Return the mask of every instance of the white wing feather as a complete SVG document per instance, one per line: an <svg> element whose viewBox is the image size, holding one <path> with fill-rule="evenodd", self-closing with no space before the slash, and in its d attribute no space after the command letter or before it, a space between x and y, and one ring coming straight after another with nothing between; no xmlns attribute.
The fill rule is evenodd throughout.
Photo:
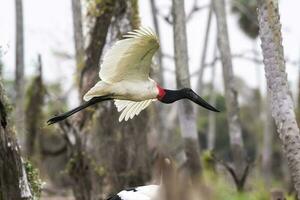
<svg viewBox="0 0 300 200"><path fill-rule="evenodd" d="M157 100L155 99L151 99L147 100L138 102L126 100L115 100L115 104L117 108L118 112L122 112L119 118L119 122L120 122L124 119L126 122L129 118L131 119L136 115L137 115L143 110L151 104L151 102Z"/></svg>
<svg viewBox="0 0 300 200"><path fill-rule="evenodd" d="M105 54L100 70L99 75L102 80L108 83L112 83L117 82L123 80L147 80L149 76L150 69L152 58L155 53L159 47L158 39L155 33L149 29L145 28L140 28L140 29L129 32L123 37L126 38L119 41Z"/></svg>

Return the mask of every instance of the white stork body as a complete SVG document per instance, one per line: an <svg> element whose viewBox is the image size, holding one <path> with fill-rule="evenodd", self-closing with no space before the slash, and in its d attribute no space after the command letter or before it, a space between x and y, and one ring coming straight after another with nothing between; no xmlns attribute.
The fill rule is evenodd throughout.
<svg viewBox="0 0 300 200"><path fill-rule="evenodd" d="M117 194L107 199L110 200L158 200L159 193L160 189L160 186L158 185L148 185L146 186L142 186L134 188L123 190Z"/></svg>
<svg viewBox="0 0 300 200"><path fill-rule="evenodd" d="M94 97L101 96L109 95L113 98L117 100L128 100L137 102L151 99L155 100L157 97L159 92L157 86L157 84L153 80L149 78L148 80L144 81L140 80L132 81L123 80L119 82L111 84L112 83L107 83L104 81L100 81L91 89L88 92L84 97L84 101L88 101Z"/></svg>
<svg viewBox="0 0 300 200"><path fill-rule="evenodd" d="M47 124L52 124L60 121L87 107L106 100L114 100L118 111L122 112L119 118L119 121L131 119L136 115L137 115L154 101L159 100L160 102L169 104L181 99L188 99L210 110L218 112L217 110L206 102L194 92L188 88L177 90L169 90L162 88L154 81L149 76L153 56L159 47L159 41L155 33L146 28L141 28L131 32L124 36L125 39L120 40L108 50L103 59L99 73L100 81L85 94L83 98L86 102L79 106L67 112L49 119Z"/></svg>
<svg viewBox="0 0 300 200"><path fill-rule="evenodd" d="M84 95L84 100L88 101L94 97L101 96L110 95L115 101L118 111L123 113L120 116L119 121L125 120L126 121L138 114L157 98L159 92L156 82L149 78L150 69L152 61L152 57L159 47L158 37L150 29L142 28L141 29L131 32L124 36L126 38L117 42L105 55L100 69L99 76L101 80Z"/></svg>
<svg viewBox="0 0 300 200"><path fill-rule="evenodd" d="M158 166L160 167L161 177L161 181L160 185L149 185L131 188L123 190L115 195L107 199L109 200L164 200L169 199L169 192L174 193L173 189L176 190L175 186L176 174L177 170L174 164L170 159L162 157L159 157L157 161Z"/></svg>

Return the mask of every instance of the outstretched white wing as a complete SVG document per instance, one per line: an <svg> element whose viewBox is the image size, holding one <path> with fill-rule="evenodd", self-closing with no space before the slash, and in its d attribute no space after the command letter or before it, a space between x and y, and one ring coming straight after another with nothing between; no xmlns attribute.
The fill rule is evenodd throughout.
<svg viewBox="0 0 300 200"><path fill-rule="evenodd" d="M140 28L140 29L129 32L124 36L125 39L120 40L109 50L108 50L103 59L103 62L100 69L99 75L102 80L108 83L112 83L117 82L123 80L147 80L149 76L150 69L152 58L155 53L159 47L158 39L155 33L151 30L147 28Z"/></svg>
<svg viewBox="0 0 300 200"><path fill-rule="evenodd" d="M119 122L121 122L124 118L126 122L129 118L131 119L136 115L137 115L143 110L151 104L151 102L157 100L155 99L151 99L147 100L138 102L125 100L114 100L117 108L118 112L122 112L119 118Z"/></svg>

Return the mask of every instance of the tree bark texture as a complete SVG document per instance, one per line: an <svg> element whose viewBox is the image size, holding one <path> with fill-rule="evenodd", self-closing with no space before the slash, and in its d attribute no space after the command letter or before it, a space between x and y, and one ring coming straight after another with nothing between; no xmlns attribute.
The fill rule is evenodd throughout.
<svg viewBox="0 0 300 200"><path fill-rule="evenodd" d="M20 133L20 142L22 146L24 144L25 136L25 131L24 126L25 128L24 115L24 83L24 40L23 19L23 9L22 0L15 0L16 20L16 60L15 77L16 105L15 117L16 123L16 129L18 133L19 135Z"/></svg>
<svg viewBox="0 0 300 200"><path fill-rule="evenodd" d="M299 152L300 146L300 140L299 129L296 120L293 101L291 95L288 85L287 75L285 69L285 63L282 43L281 28L278 6L278 1L270 0L258 0L258 9L259 33L261 40L261 46L263 54L263 60L265 67L265 74L267 81L268 91L270 94L270 102L272 110L272 115L275 121L277 127L277 131L282 142L285 155L287 158L289 169L293 179L298 198L300 198L300 156Z"/></svg>
<svg viewBox="0 0 300 200"><path fill-rule="evenodd" d="M297 87L298 91L297 100L297 104L296 107L297 105L297 110L298 110L300 110L299 107L300 109L300 64L298 65L298 89ZM299 120L300 116L298 115L300 115L299 111L298 111L297 115L298 119L299 122L300 120L300 118ZM300 58L298 62L299 63L300 62ZM0 65L1 67L1 62ZM1 71L0 73L1 75Z"/></svg>
<svg viewBox="0 0 300 200"><path fill-rule="evenodd" d="M29 184L25 170L22 161L20 154L20 150L15 137L15 134L9 121L7 115L8 115L7 110L8 105L6 101L5 93L3 87L1 77L0 79L0 122L1 120L0 129L0 199L6 200L11 199L18 200L31 199L32 197Z"/></svg>
<svg viewBox="0 0 300 200"><path fill-rule="evenodd" d="M116 0L105 0L99 2L96 6L99 11L99 14L95 16L94 24L90 31L90 39L87 47L85 51L86 56L83 68L81 72L80 87L80 94L81 98L99 79L98 73L99 75L99 69L100 59L102 54L103 48L105 44L108 31L115 8Z"/></svg>
<svg viewBox="0 0 300 200"><path fill-rule="evenodd" d="M163 66L162 57L162 47L160 46L156 55L157 65L156 69L152 70L154 71L154 76L157 77L157 80L161 86L164 86ZM154 0L150 0L151 7L152 17L153 22L155 31L158 37L159 39L160 37L160 31L158 19L158 14L156 5L156 1Z"/></svg>
<svg viewBox="0 0 300 200"><path fill-rule="evenodd" d="M207 135L208 133L207 140L208 150L214 150L215 146L216 128L216 113L214 112L209 112L208 123L208 128ZM212 77L211 81L210 96L209 100L209 104L214 106L216 103L216 99L217 95L214 91L215 85L215 74L216 66L214 65L212 65L212 72L211 77Z"/></svg>
<svg viewBox="0 0 300 200"><path fill-rule="evenodd" d="M92 141L97 143L98 148L96 161L108 172L102 177L109 182L111 186L110 191L115 192L124 188L145 184L150 178L150 165L151 155L148 148L148 134L151 128L150 124L151 118L151 107L142 112L136 117L126 122L118 122L119 113L117 111L113 102L108 102L101 104L98 109L98 116L94 125L95 136L98 137ZM124 0L116 2L116 8L111 26L107 43L109 46L117 40L125 33L140 26L137 0ZM108 148L111 153L108 156Z"/></svg>
<svg viewBox="0 0 300 200"><path fill-rule="evenodd" d="M173 130L172 128L172 131L168 130L167 126L165 125L168 123L164 123L164 120L168 118L168 111L164 105L160 104L155 104L153 115L155 119L155 124L157 124L158 125L152 128L154 128L153 132L156 133L156 141L158 148L163 149L167 151L172 151L170 147L172 143L174 137ZM152 64L152 72L150 72L150 74L153 78L156 81L163 87L165 83L164 80L163 59L161 42L160 47L157 52L155 56L156 61L155 64ZM152 19L154 25L154 29L158 37L159 39L160 37L160 31L158 15L158 11L156 3L156 0L150 0Z"/></svg>
<svg viewBox="0 0 300 200"><path fill-rule="evenodd" d="M200 96L202 95L203 87L203 78L205 66L206 57L208 46L209 37L210 33L211 22L213 10L213 4L211 3L209 10L207 23L206 26L206 30L204 40L204 44L203 46L201 60L199 74L197 85L197 92Z"/></svg>
<svg viewBox="0 0 300 200"><path fill-rule="evenodd" d="M40 127L42 127L42 111L44 100L45 89L43 84L42 73L42 59L40 54L38 57L38 74L33 80L30 86L27 91L27 96L28 100L25 111L26 120L26 124L25 124L27 132L28 132L26 138L26 153L28 157L32 157L34 155L36 148L36 142L40 131Z"/></svg>
<svg viewBox="0 0 300 200"><path fill-rule="evenodd" d="M174 51L176 71L176 78L177 88L182 88L186 87L190 88L189 70L188 63L187 41L186 32L185 21L184 1L178 0L172 0L173 8L172 12L174 21L173 25L174 39ZM184 140L185 151L187 158L187 165L190 172L192 176L201 174L201 166L199 157L200 153L200 149L199 147L195 112L194 107L190 101L179 101L179 118L181 134Z"/></svg>
<svg viewBox="0 0 300 200"><path fill-rule="evenodd" d="M272 148L273 140L274 126L274 121L271 115L271 107L269 103L270 99L269 94L268 92L267 96L265 108L265 116L263 141L262 152L262 174L263 174L266 185L266 186L270 186L272 173Z"/></svg>
<svg viewBox="0 0 300 200"><path fill-rule="evenodd" d="M77 114L75 120L76 124L72 122L73 126L66 122L61 125L61 128L65 135L70 135L75 139L74 143L69 142L71 150L69 174L73 182L72 189L76 200L89 200L93 198L93 178L95 175L91 157L88 156L86 143L89 129L85 127L89 127L88 121L91 122L91 117L95 110L91 109L88 111L84 111ZM117 0L104 0L99 2L97 1L89 3L95 3L96 15L89 14L93 24L91 25L89 42L85 51L85 57L83 67L80 73L80 82L79 93L81 98L91 87L93 87L99 79L99 68L100 60L106 40L113 15L115 11Z"/></svg>
<svg viewBox="0 0 300 200"><path fill-rule="evenodd" d="M128 122L119 123L118 118L119 114L112 102L105 102L97 106L97 115L91 117L96 110L91 108L87 111L79 113L75 119L77 123L70 124L67 120L60 124L63 132L74 137L75 141L71 146L71 158L70 162L69 173L73 181L72 189L77 200L84 200L95 199L99 194L103 194L103 190L102 186L108 182L113 186L113 192L129 186L146 184L144 183L150 179L149 166L149 156L147 142L147 134L149 127L148 115L146 111L142 112L139 116ZM95 0L96 15L89 16L94 23L91 29L90 34L90 39L85 54L85 58L84 67L81 72L80 95L83 96L99 79L99 69L100 59L103 54L104 46L109 46L118 39L120 39L122 34L139 27L139 20L137 0L127 0L117 1L105 0L99 2ZM92 132L96 134L88 134Z"/></svg>
<svg viewBox="0 0 300 200"><path fill-rule="evenodd" d="M85 51L85 56L84 65L80 73L80 84L79 89L80 101L84 101L82 98L87 91L94 86L99 79L99 73L100 59L103 52L103 49L106 43L107 36L113 15L115 11L116 1L114 0L105 0L99 2L101 3L96 3L97 15L95 16L89 16L94 19L94 23L89 33L90 38L87 47ZM76 121L81 129L85 123L86 120L90 118L90 117L93 112L89 112L85 110L86 111L80 112L77 116Z"/></svg>
<svg viewBox="0 0 300 200"><path fill-rule="evenodd" d="M229 132L230 139L231 153L237 175L237 177L241 177L245 169L245 156L244 145L242 136L242 132L239 114L238 96L236 88L234 84L234 78L232 61L231 52L227 27L227 23L225 7L225 0L214 0L213 3L214 11L216 15L218 34L218 46L221 58L223 69L223 79L224 83L225 99Z"/></svg>
<svg viewBox="0 0 300 200"><path fill-rule="evenodd" d="M84 40L83 36L82 17L82 11L81 0L72 0L72 5L73 23L73 29L74 37L75 49L76 63L77 69L81 69L82 66L84 61Z"/></svg>

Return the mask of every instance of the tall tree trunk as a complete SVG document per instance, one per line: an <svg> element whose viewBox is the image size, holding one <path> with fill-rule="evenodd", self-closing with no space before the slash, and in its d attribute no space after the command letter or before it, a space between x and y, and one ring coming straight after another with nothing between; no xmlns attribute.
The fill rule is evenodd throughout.
<svg viewBox="0 0 300 200"><path fill-rule="evenodd" d="M84 63L84 42L82 26L82 13L81 0L72 0L72 5L73 23L74 42L75 46L76 64L78 70L80 70L82 66Z"/></svg>
<svg viewBox="0 0 300 200"><path fill-rule="evenodd" d="M150 178L150 161L151 159L148 147L148 140L147 136L151 129L151 117L150 112L151 108L141 112L139 116L132 119L126 122L118 122L119 113L117 111L113 102L106 102L108 103L103 103L99 109L97 120L95 124L95 128L97 139L94 140L97 144L99 150L97 151L98 163L106 169L107 173L105 176L105 180L109 181L111 186L110 191L115 193L125 187L131 187L137 185L144 185ZM110 29L110 37L108 43L110 45L120 38L125 33L140 26L137 0L123 0L117 2L115 14ZM107 154L107 148L112 150L110 155Z"/></svg>
<svg viewBox="0 0 300 200"><path fill-rule="evenodd" d="M223 70L223 76L225 95L226 106L230 140L231 153L234 165L236 175L240 179L243 175L246 168L246 157L245 153L243 140L242 135L241 123L240 122L238 101L236 89L234 85L234 78L232 62L231 52L227 27L226 13L225 8L225 4L224 0L219 0L217 1L213 1L214 10L216 15L218 32L218 45L220 53ZM241 186L237 185L238 191Z"/></svg>
<svg viewBox="0 0 300 200"><path fill-rule="evenodd" d="M98 192L104 189L98 187L99 183L103 177L113 185L115 190L128 186L143 184L150 179L149 168L149 160L147 142L147 134L149 127L147 112L142 112L140 116L126 123L118 123L118 114L112 102L106 102L97 107L99 116L90 120L95 110L91 109L77 114L75 119L75 126L71 126L66 121L62 126L62 130L67 134L72 134L75 138L75 142L71 148L73 161L69 172L73 181L73 192L77 200L86 200L93 199L95 195L104 192ZM103 48L108 43L110 44L120 38L122 34L128 31L139 27L139 20L137 0L126 0L118 1L104 0L106 1L94 2L98 13L92 21L94 21L94 25L90 32L90 40L86 50L86 55L83 70L81 71L80 86L80 96L82 97L99 79L98 75L100 59L103 54ZM100 161L100 167L105 169L108 173L102 177L95 171ZM89 148L86 141L96 142L97 150ZM87 133L92 131L96 133L95 138ZM108 149L112 150L111 154L107 154ZM92 155L97 154L94 158L91 156L87 157L86 155ZM110 159L113 155L114 159Z"/></svg>
<svg viewBox="0 0 300 200"><path fill-rule="evenodd" d="M216 127L216 113L214 112L209 112L208 123L208 132L207 130L208 136L207 144L208 146L208 150L214 150L215 145ZM210 93L209 104L214 106L216 103L216 93L214 92L215 82L215 76L216 64L212 65L211 84Z"/></svg>
<svg viewBox="0 0 300 200"><path fill-rule="evenodd" d="M299 152L300 146L300 140L299 129L296 120L293 101L291 95L288 85L287 75L285 71L285 65L282 42L280 18L279 17L278 1L272 0L258 0L258 17L260 32L259 33L261 40L261 46L264 58L263 60L265 67L265 74L267 81L268 91L270 94L270 102L272 110L272 115L275 120L280 139L283 145L284 152L287 158L288 164L297 194L298 198L300 198L300 156Z"/></svg>
<svg viewBox="0 0 300 200"><path fill-rule="evenodd" d="M264 131L263 141L262 154L262 174L263 174L266 185L267 186L269 187L271 182L272 162L272 145L273 141L274 125L274 121L271 115L271 107L268 102L270 101L270 97L268 93L267 95L265 105L265 117L264 122L265 120L264 126L265 124Z"/></svg>
<svg viewBox="0 0 300 200"><path fill-rule="evenodd" d="M42 60L41 55L38 55L38 74L33 80L30 86L27 91L27 94L28 102L26 106L25 112L26 118L26 129L28 133L26 137L26 153L28 157L32 157L34 155L36 148L36 143L37 139L40 129L41 126L42 128L42 110L44 99L45 89L43 84L42 73Z"/></svg>
<svg viewBox="0 0 300 200"><path fill-rule="evenodd" d="M16 18L16 60L15 77L16 105L15 117L16 121L16 129L18 133L19 135L20 133L20 142L22 146L24 143L25 135L25 131L24 126L25 128L24 115L24 62L24 40L23 19L23 9L22 0L15 0Z"/></svg>
<svg viewBox="0 0 300 200"><path fill-rule="evenodd" d="M7 105L5 94L3 87L1 77L0 80L0 140L0 199L6 200L11 199L18 200L31 199L32 195L27 177L20 153L19 147L15 137L15 133L12 128L10 121L8 121Z"/></svg>
<svg viewBox="0 0 300 200"><path fill-rule="evenodd" d="M177 88L190 87L189 70L188 63L187 40L186 35L184 1L180 0L172 0L173 6L172 12L174 21L173 29L174 35L174 46L175 50L174 53L175 57L176 73L176 78ZM201 174L201 166L199 157L200 153L199 143L197 131L196 120L195 112L194 107L190 101L179 101L179 118L181 134L184 141L185 151L187 158L187 166L193 178L197 176Z"/></svg>
<svg viewBox="0 0 300 200"><path fill-rule="evenodd" d="M300 119L300 58L299 56L298 67L298 89L297 87L298 91L297 102L296 108L297 106L297 112L296 112L298 120L297 120L299 123Z"/></svg>
<svg viewBox="0 0 300 200"><path fill-rule="evenodd" d="M167 152L168 151L172 151L171 147L172 143L169 141L174 141L174 139L175 135L169 130L164 122L167 118L168 113L168 109L164 106L161 104L155 104L153 115L154 117L156 126L154 127L153 128L154 137L156 137L156 146L159 151L163 149ZM162 46L160 43L160 48L159 48L157 53L155 56L157 65L152 65L153 71L153 78L160 84L158 85L164 86L165 82L164 77L164 72L162 58L163 60L162 51ZM155 0L150 0L152 16L155 31L158 37L159 39L160 37L160 31L158 17L158 12Z"/></svg>
<svg viewBox="0 0 300 200"><path fill-rule="evenodd" d="M66 135L72 135L75 139L74 143L69 142L71 149L71 160L72 160L69 171L70 176L73 181L72 188L76 200L90 200L92 197L92 192L94 185L91 183L94 176L94 169L91 158L86 156L88 154L86 144L88 134L85 132L89 131L85 126L91 117L93 112L94 111L84 111L77 114L71 126L67 121L60 126ZM99 76L98 77L100 58L102 54L113 15L115 11L116 4L116 0L104 0L99 2L97 1L89 3L95 3L95 8L98 14L89 16L94 20L90 20L95 24L91 25L90 34L90 39L86 50L85 51L85 56L83 68L80 74L80 84L79 93L81 98L98 80Z"/></svg>
<svg viewBox="0 0 300 200"><path fill-rule="evenodd" d="M210 5L207 22L205 35L204 39L204 43L202 51L201 61L199 69L199 75L197 85L197 93L200 95L202 95L203 87L203 78L205 66L206 57L208 46L209 37L210 33L211 22L213 9L213 5L211 2Z"/></svg>
<svg viewBox="0 0 300 200"><path fill-rule="evenodd" d="M162 52L161 48L162 48L161 46L158 50L156 57L157 59L157 69L154 70L154 74L156 74L156 78L157 77L160 84L160 85L164 86L163 66L162 59ZM155 0L150 0L152 16L154 27L156 33L158 37L159 39L160 37L160 31L158 21L158 16L156 4Z"/></svg>
<svg viewBox="0 0 300 200"><path fill-rule="evenodd" d="M1 77L3 72L3 68L4 66L3 67L2 56L2 51L0 48L0 75Z"/></svg>
<svg viewBox="0 0 300 200"><path fill-rule="evenodd" d="M90 39L87 47L85 51L85 59L83 68L80 73L80 87L79 92L81 99L88 90L95 85L99 78L99 69L100 60L104 47L106 43L106 39L109 29L112 17L115 11L116 1L114 0L106 0L96 3L96 8L100 14L96 16L89 16L93 18L95 17L93 26L90 30ZM83 127L85 120L89 118L85 114L88 112L82 112L76 116L79 116L76 121L79 123L79 127ZM99 1L94 0L97 2Z"/></svg>

